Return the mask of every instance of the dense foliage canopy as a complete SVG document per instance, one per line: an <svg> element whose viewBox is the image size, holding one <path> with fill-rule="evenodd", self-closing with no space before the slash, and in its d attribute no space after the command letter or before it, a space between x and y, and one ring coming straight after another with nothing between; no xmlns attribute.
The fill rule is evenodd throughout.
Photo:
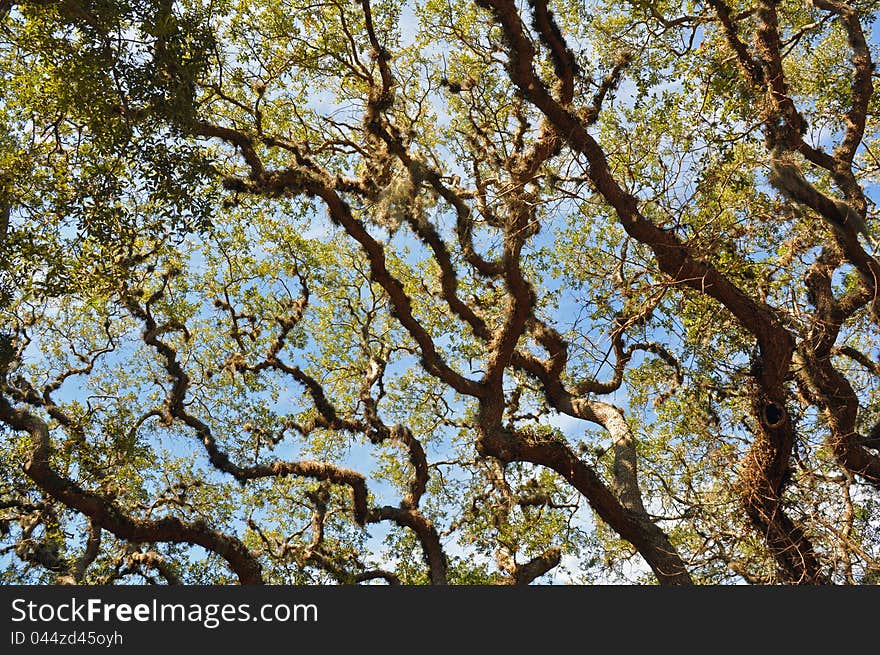
<svg viewBox="0 0 880 655"><path fill-rule="evenodd" d="M314 0L2 0L0 7L0 574L6 583L405 583L872 583L880 579L880 260L875 255L880 114L875 81L874 0Z"/></svg>

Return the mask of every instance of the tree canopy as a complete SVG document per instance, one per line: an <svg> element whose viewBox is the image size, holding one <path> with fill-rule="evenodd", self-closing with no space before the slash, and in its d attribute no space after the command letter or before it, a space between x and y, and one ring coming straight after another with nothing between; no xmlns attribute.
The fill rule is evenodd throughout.
<svg viewBox="0 0 880 655"><path fill-rule="evenodd" d="M149 0L2 0L0 9L0 576L8 583L417 584L641 583L866 584L880 580L880 260L876 249L880 108L874 88L877 2L870 0L589 0Z"/></svg>

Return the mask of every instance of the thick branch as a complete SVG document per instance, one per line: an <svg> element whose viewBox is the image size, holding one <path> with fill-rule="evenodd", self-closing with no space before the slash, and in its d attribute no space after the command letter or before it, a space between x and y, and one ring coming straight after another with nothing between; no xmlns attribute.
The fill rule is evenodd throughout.
<svg viewBox="0 0 880 655"><path fill-rule="evenodd" d="M872 58L864 34L857 10L847 3L835 0L814 0L815 6L832 12L838 15L846 31L848 42L852 51L851 61L853 68L851 87L852 105L846 115L846 134L842 142L835 150L835 157L851 164L863 137L866 123L868 108L873 92L872 76L873 70Z"/></svg>
<svg viewBox="0 0 880 655"><path fill-rule="evenodd" d="M521 435L499 430L492 430L483 432L476 447L481 455L494 457L506 463L515 461L528 462L546 467L558 473L585 497L599 517L623 538L632 543L654 572L661 584L692 584L691 579L684 564L664 533L655 525L627 509L604 484L594 470L574 454L568 446L561 441L535 434Z"/></svg>
<svg viewBox="0 0 880 655"><path fill-rule="evenodd" d="M27 475L44 491L70 508L76 509L88 517L96 524L122 539L137 543L156 542L188 543L199 545L225 559L243 584L262 584L261 566L258 561L238 539L213 530L201 522L188 523L172 517L155 520L141 520L126 515L117 505L103 497L83 489L70 480L59 475L50 465L51 444L48 426L40 418L21 409L13 408L5 398L0 397L0 419L14 429L30 433L32 446L29 458L24 468Z"/></svg>
<svg viewBox="0 0 880 655"><path fill-rule="evenodd" d="M528 585L538 578L544 575L560 564L562 551L559 547L551 547L526 563L521 565L516 565L510 578L510 584L517 585Z"/></svg>
<svg viewBox="0 0 880 655"><path fill-rule="evenodd" d="M446 556L441 543L439 535L431 522L416 510L399 507L384 506L372 509L368 518L370 523L389 520L402 527L406 527L414 531L422 547L427 562L431 583L437 585L445 585L447 581L447 563Z"/></svg>

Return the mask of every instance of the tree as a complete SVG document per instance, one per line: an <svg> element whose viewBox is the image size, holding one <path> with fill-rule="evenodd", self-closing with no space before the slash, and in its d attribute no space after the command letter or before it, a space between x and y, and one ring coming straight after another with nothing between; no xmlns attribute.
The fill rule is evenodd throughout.
<svg viewBox="0 0 880 655"><path fill-rule="evenodd" d="M700 583L873 583L880 574L880 538L875 509L880 498L880 307L874 239L878 99L873 89L876 3L812 0L567 2L529 1L267 0L24 0L0 2L2 278L0 342L0 518L5 582L330 583L528 584L534 581Z"/></svg>

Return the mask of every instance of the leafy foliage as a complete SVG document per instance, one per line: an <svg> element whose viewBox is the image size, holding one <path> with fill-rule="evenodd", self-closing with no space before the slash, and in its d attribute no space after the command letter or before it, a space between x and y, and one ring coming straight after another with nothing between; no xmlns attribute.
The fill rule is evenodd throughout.
<svg viewBox="0 0 880 655"><path fill-rule="evenodd" d="M877 506L880 483L880 352L875 233L878 135L873 2L631 2L296 0L23 0L0 4L0 365L0 546L6 583L368 583L412 584L645 583L875 583L880 575Z"/></svg>

